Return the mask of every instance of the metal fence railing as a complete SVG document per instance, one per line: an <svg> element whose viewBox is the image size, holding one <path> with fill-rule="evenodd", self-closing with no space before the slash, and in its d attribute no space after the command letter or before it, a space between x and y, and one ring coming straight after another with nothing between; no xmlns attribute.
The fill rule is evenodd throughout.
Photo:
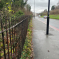
<svg viewBox="0 0 59 59"><path fill-rule="evenodd" d="M0 59L20 59L23 48L24 43L25 41L27 32L28 24L30 20L30 16L23 16L18 18L16 17L12 17L10 18L6 16L2 17L0 14Z"/></svg>

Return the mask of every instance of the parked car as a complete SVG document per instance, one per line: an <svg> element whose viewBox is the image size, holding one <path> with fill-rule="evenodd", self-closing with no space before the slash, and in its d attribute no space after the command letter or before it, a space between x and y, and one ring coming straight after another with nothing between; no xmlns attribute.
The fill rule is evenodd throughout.
<svg viewBox="0 0 59 59"><path fill-rule="evenodd" d="M47 18L47 16L44 16L44 18Z"/></svg>

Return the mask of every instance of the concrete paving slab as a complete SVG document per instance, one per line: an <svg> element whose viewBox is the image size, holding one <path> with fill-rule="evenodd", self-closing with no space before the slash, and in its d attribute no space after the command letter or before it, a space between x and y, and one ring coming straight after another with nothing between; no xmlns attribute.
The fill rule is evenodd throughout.
<svg viewBox="0 0 59 59"><path fill-rule="evenodd" d="M34 59L59 59L59 32L51 28L49 29L50 31L50 35L47 36L46 33L46 24L42 23L41 21L37 20L37 18L34 19L33 17L33 41L34 55Z"/></svg>

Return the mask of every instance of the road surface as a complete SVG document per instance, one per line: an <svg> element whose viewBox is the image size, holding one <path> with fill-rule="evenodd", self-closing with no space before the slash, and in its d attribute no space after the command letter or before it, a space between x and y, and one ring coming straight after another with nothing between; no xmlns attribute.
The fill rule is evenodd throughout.
<svg viewBox="0 0 59 59"><path fill-rule="evenodd" d="M55 19L50 19L49 21L50 27L51 27L59 31L59 20ZM43 18L36 17L38 20L44 22L42 23L46 23L47 19Z"/></svg>

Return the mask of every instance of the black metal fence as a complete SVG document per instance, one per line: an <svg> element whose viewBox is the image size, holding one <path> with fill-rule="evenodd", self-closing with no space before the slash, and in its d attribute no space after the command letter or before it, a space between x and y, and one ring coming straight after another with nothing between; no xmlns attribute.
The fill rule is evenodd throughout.
<svg viewBox="0 0 59 59"><path fill-rule="evenodd" d="M20 59L23 48L23 47L26 37L27 32L28 24L30 20L30 16L24 16L17 18L19 17L12 17L10 18L6 16L2 17L0 14L0 59Z"/></svg>

